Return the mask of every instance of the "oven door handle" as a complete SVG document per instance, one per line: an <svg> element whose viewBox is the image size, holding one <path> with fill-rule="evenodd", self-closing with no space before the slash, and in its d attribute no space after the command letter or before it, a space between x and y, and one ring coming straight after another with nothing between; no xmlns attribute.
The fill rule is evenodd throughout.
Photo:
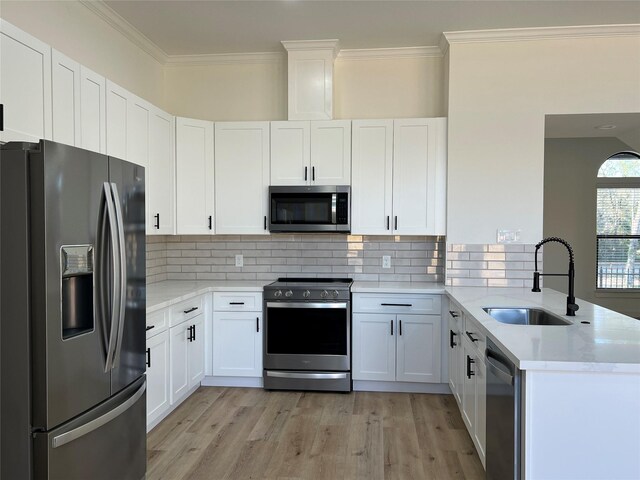
<svg viewBox="0 0 640 480"><path fill-rule="evenodd" d="M345 302L329 302L323 303L319 302L315 303L301 302L267 302L266 305L267 308L313 308L336 309L347 309L349 305Z"/></svg>
<svg viewBox="0 0 640 480"><path fill-rule="evenodd" d="M346 373L321 373L313 372L309 373L303 372L272 371L271 371L266 370L266 376L271 377L281 378L302 379L346 379L348 374Z"/></svg>

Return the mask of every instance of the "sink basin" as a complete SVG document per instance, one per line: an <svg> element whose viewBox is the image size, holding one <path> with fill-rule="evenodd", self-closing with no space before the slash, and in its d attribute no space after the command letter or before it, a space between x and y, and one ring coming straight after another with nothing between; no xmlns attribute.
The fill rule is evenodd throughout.
<svg viewBox="0 0 640 480"><path fill-rule="evenodd" d="M496 320L502 323L518 325L571 325L572 322L542 309L536 308L502 308L488 307L482 309Z"/></svg>

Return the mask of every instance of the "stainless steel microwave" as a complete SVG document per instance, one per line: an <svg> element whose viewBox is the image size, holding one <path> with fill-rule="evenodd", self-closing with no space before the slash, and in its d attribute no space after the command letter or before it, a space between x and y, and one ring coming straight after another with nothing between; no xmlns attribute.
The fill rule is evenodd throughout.
<svg viewBox="0 0 640 480"><path fill-rule="evenodd" d="M333 232L350 233L350 186L270 186L269 191L270 213L269 231L274 232Z"/></svg>

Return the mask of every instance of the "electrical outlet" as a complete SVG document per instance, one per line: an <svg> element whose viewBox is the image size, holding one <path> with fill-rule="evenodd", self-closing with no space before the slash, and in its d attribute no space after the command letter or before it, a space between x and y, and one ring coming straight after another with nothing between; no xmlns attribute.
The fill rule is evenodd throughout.
<svg viewBox="0 0 640 480"><path fill-rule="evenodd" d="M383 255L382 260L382 268L391 268L391 256L387 255Z"/></svg>
<svg viewBox="0 0 640 480"><path fill-rule="evenodd" d="M512 243L519 243L520 241L521 230L517 230L499 229L497 232L497 244Z"/></svg>
<svg viewBox="0 0 640 480"><path fill-rule="evenodd" d="M235 255L235 266L238 267L243 267L243 255L241 254L237 255Z"/></svg>

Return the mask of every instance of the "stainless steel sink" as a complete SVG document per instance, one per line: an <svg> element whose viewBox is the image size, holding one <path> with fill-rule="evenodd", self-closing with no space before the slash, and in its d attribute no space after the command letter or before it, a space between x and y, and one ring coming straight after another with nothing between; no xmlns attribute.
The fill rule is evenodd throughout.
<svg viewBox="0 0 640 480"><path fill-rule="evenodd" d="M487 307L482 309L496 320L502 323L518 325L571 325L572 322L542 309L536 308L521 308Z"/></svg>

